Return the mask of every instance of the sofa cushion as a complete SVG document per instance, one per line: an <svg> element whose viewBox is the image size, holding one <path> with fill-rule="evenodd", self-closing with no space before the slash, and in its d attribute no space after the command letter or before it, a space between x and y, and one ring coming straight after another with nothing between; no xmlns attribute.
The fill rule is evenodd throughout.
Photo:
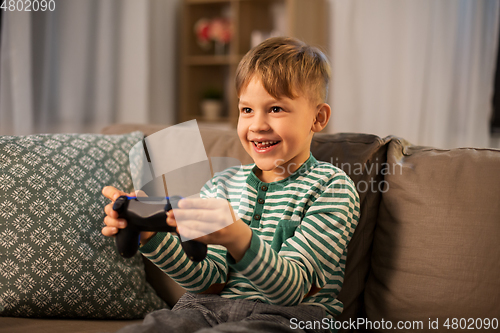
<svg viewBox="0 0 500 333"><path fill-rule="evenodd" d="M110 202L100 193L105 184L131 191L132 184L129 171L128 152L133 145L142 139L143 133L137 132L125 135L62 134L0 137L0 315L5 316L39 317L132 318L138 318L155 309L161 308L166 305L146 282L141 256L137 255L132 259L122 259L116 251L114 239L105 237L100 232L103 225L104 206Z"/></svg>
<svg viewBox="0 0 500 333"><path fill-rule="evenodd" d="M389 145L388 158L389 171L385 177L388 189L383 193L373 246L372 269L366 288L365 297L368 319L372 321L391 321L395 326L397 321L422 321L426 330L430 321L438 320L439 330L447 330L443 325L448 318L451 326L453 318L467 320L467 326L477 318L497 318L500 313L500 203L500 151L491 149L478 149L466 148L446 150L411 146L403 140L394 138Z"/></svg>

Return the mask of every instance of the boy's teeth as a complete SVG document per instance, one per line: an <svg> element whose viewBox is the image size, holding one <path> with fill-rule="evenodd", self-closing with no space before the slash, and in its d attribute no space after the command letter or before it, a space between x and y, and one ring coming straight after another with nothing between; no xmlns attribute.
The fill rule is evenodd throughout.
<svg viewBox="0 0 500 333"><path fill-rule="evenodd" d="M268 141L258 142L254 141L255 146L259 148L264 148L275 144L279 141Z"/></svg>

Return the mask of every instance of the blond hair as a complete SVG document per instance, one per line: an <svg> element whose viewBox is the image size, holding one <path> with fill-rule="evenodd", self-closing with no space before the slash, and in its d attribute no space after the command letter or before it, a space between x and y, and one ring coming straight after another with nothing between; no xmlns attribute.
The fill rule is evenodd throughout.
<svg viewBox="0 0 500 333"><path fill-rule="evenodd" d="M330 78L330 66L326 57L320 50L294 38L284 37L275 37L266 40L248 52L239 63L236 73L236 90L239 97L255 74L260 79L267 92L275 98L287 97L293 99L304 93L313 102L326 102L328 86Z"/></svg>

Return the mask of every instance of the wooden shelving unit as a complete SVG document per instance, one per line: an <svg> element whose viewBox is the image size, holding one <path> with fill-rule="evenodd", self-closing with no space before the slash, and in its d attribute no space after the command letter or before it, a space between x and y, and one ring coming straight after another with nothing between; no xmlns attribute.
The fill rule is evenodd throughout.
<svg viewBox="0 0 500 333"><path fill-rule="evenodd" d="M224 110L219 118L208 122L213 126L220 125L236 124L238 116L237 103L237 98L234 86L234 78L237 65L246 52L250 51L252 39L252 32L257 31L268 33L274 30L285 36L296 37L310 44L326 50L327 44L327 28L326 21L327 9L325 0L184 0L182 11L182 28L180 54L180 106L177 120L181 122L196 119L200 124L208 121L202 116L200 105L204 91L211 88L215 88L224 92ZM195 24L202 18L211 19L215 17L228 17L233 23L233 37L224 54L215 54L214 48L206 50L198 45L194 29Z"/></svg>

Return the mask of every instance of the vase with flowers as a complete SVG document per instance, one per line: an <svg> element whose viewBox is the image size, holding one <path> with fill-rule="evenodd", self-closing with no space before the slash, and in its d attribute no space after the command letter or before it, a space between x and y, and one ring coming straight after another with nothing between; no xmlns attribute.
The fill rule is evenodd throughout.
<svg viewBox="0 0 500 333"><path fill-rule="evenodd" d="M202 18L196 22L194 29L197 39L198 45L205 50L209 50L214 44L215 54L218 55L226 54L227 46L230 42L233 36L233 31L231 19L224 17L216 17L211 19L206 18Z"/></svg>

